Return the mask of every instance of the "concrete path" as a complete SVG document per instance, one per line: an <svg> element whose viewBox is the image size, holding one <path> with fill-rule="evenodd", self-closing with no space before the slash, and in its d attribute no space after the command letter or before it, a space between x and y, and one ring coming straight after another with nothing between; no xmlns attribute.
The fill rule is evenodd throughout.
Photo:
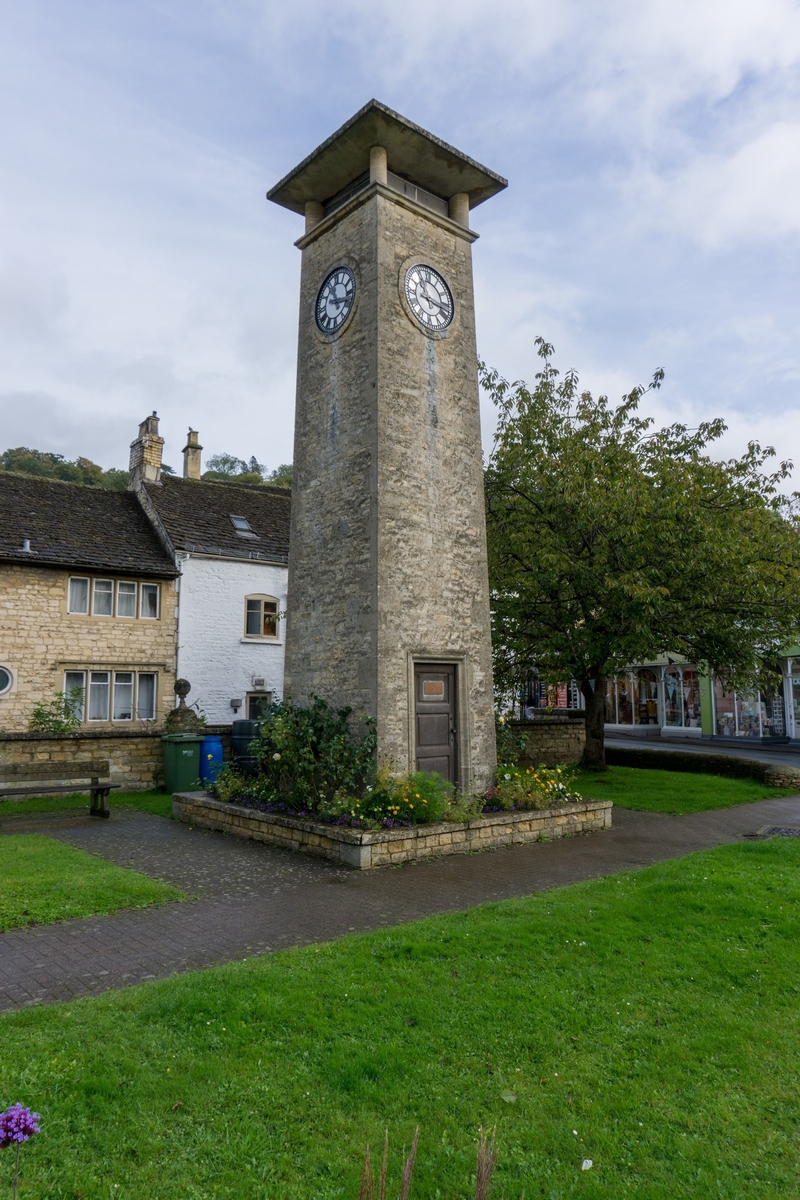
<svg viewBox="0 0 800 1200"><path fill-rule="evenodd" d="M115 812L107 822L81 817L3 821L1 833L38 831L180 887L194 898L186 902L92 918L77 919L0 935L0 1010L82 996L301 944L329 940L353 931L364 931L637 868L697 850L735 841L767 824L800 824L800 795L699 814L670 816L614 809L612 830L568 839L362 872L136 812Z"/></svg>

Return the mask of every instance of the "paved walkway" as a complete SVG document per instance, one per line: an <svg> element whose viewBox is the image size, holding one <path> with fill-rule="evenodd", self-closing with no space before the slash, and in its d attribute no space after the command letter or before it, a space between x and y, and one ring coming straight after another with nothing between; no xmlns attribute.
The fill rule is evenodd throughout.
<svg viewBox="0 0 800 1200"><path fill-rule="evenodd" d="M117 863L165 880L187 891L194 899L157 908L72 920L0 935L0 1010L68 999L301 944L332 939L352 931L364 931L641 867L700 849L733 842L767 824L800 824L800 795L681 817L614 809L613 830L561 840L358 873L333 864L140 813L116 811L107 822L82 817L3 821L2 832L41 831Z"/></svg>

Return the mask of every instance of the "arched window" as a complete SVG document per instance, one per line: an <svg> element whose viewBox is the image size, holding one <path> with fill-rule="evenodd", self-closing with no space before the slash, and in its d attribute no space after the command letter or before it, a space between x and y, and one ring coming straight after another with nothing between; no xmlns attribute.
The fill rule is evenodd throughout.
<svg viewBox="0 0 800 1200"><path fill-rule="evenodd" d="M270 639L277 640L279 619L279 604L276 597L265 595L253 595L245 597L245 638Z"/></svg>

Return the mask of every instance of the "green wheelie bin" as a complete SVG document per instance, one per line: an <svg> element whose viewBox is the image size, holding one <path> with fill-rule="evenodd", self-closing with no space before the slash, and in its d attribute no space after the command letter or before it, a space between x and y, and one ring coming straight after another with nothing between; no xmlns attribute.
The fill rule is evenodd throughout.
<svg viewBox="0 0 800 1200"><path fill-rule="evenodd" d="M166 792L170 793L190 791L197 791L200 786L200 765L199 760L201 744L204 734L177 733L162 736L165 785Z"/></svg>

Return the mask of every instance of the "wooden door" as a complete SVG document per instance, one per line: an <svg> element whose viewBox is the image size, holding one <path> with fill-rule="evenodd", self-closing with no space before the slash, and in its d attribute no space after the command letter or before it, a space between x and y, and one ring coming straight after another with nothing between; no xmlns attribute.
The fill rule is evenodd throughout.
<svg viewBox="0 0 800 1200"><path fill-rule="evenodd" d="M445 779L453 783L457 782L456 672L455 665L419 664L415 666L416 770L438 772Z"/></svg>

